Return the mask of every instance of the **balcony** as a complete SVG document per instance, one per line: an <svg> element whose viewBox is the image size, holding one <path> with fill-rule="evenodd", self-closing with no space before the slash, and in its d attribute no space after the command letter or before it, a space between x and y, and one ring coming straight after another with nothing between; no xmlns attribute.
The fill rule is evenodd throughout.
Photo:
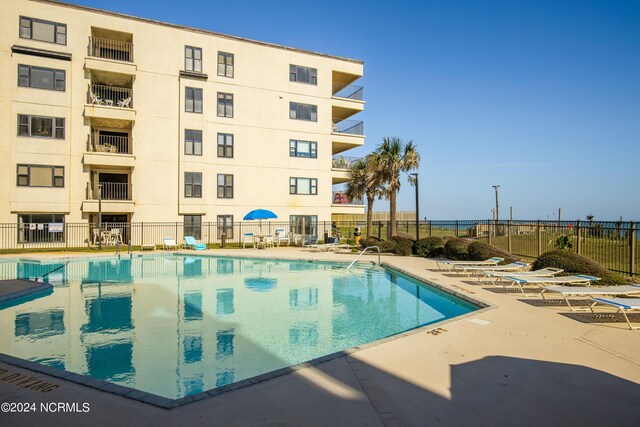
<svg viewBox="0 0 640 427"><path fill-rule="evenodd" d="M333 118L333 122L332 133L337 134L344 134L349 135L364 136L364 125L362 121L352 120L343 120L339 118Z"/></svg>
<svg viewBox="0 0 640 427"><path fill-rule="evenodd" d="M132 193L132 183L106 182L92 183L88 182L87 185L87 200L100 200L100 189L101 191L101 200L114 200L129 201L133 199L131 197Z"/></svg>
<svg viewBox="0 0 640 427"><path fill-rule="evenodd" d="M93 57L110 60L133 63L133 43L106 38L91 36L89 37L88 56Z"/></svg>
<svg viewBox="0 0 640 427"><path fill-rule="evenodd" d="M332 169L343 170L347 170L351 168L357 161L361 160L361 158L357 157L337 156L333 156L332 161Z"/></svg>
<svg viewBox="0 0 640 427"><path fill-rule="evenodd" d="M333 91L332 93L333 97L338 98L347 99L357 101L364 101L363 96L364 92L364 88L360 86L353 85L349 85L338 82L333 82Z"/></svg>
<svg viewBox="0 0 640 427"><path fill-rule="evenodd" d="M115 120L134 121L136 113L133 109L133 90L129 88L123 87L109 86L97 84L90 84L87 94L87 106L85 106L85 116L92 118L99 118Z"/></svg>
<svg viewBox="0 0 640 427"><path fill-rule="evenodd" d="M110 135L98 133L88 135L86 153L84 154L83 163L89 166L97 166L119 168L134 168L135 158L131 155L132 151L132 139L128 136Z"/></svg>
<svg viewBox="0 0 640 427"><path fill-rule="evenodd" d="M357 206L359 207L364 206L364 202L362 198L353 199L349 199L344 191L333 191L332 205L338 205Z"/></svg>

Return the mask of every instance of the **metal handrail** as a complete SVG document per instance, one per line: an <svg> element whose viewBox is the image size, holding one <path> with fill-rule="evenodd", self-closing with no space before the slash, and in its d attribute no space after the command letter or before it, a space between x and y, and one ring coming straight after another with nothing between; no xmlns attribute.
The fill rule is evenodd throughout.
<svg viewBox="0 0 640 427"><path fill-rule="evenodd" d="M368 249L376 249L378 254L378 265L382 264L381 263L380 256L380 248L377 246L369 246L365 248L347 268L348 271L359 259Z"/></svg>
<svg viewBox="0 0 640 427"><path fill-rule="evenodd" d="M97 134L89 134L87 147L87 151L92 152L112 153L127 154L131 154L131 139L127 136L121 136Z"/></svg>
<svg viewBox="0 0 640 427"><path fill-rule="evenodd" d="M364 135L364 126L362 121L352 120L344 120L337 118L333 118L333 122L332 131L334 133L346 134L357 135Z"/></svg>
<svg viewBox="0 0 640 427"><path fill-rule="evenodd" d="M133 62L133 43L97 37L89 36L88 54L89 56L126 62Z"/></svg>
<svg viewBox="0 0 640 427"><path fill-rule="evenodd" d="M90 84L87 96L87 103L92 104L125 108L133 108L133 90L129 88L118 87L95 84Z"/></svg>
<svg viewBox="0 0 640 427"><path fill-rule="evenodd" d="M98 183L94 183L93 188L91 183L87 183L87 188L88 192L87 197L88 200L97 200L100 198L99 193L99 185L101 188L101 200L132 200L132 183L100 182Z"/></svg>
<svg viewBox="0 0 640 427"><path fill-rule="evenodd" d="M353 85L349 85L337 82L333 84L333 88L332 95L335 97L348 99L360 101L364 101L363 100L364 87Z"/></svg>

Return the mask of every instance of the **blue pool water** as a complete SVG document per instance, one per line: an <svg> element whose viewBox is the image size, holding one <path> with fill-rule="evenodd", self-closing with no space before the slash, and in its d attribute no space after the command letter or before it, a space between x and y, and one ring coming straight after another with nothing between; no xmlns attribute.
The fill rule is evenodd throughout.
<svg viewBox="0 0 640 427"><path fill-rule="evenodd" d="M0 278L45 278L54 285L53 293L0 306L0 352L174 399L204 391L393 335L418 327L473 311L476 307L394 271L371 265L357 265L350 270L338 263L170 255L112 259L88 259L65 262L0 262Z"/></svg>

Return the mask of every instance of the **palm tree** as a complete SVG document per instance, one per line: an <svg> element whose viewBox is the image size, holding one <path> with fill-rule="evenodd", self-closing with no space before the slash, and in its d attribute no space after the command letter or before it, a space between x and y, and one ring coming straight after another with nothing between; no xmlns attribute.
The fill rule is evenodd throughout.
<svg viewBox="0 0 640 427"><path fill-rule="evenodd" d="M391 137L385 137L382 142L377 148L376 152L379 157L379 171L380 177L386 185L385 196L390 200L390 232L391 236L397 235L396 209L396 202L397 194L401 187L400 172L407 172L418 168L420 159L420 156L412 139L405 143L401 138Z"/></svg>
<svg viewBox="0 0 640 427"><path fill-rule="evenodd" d="M379 178L379 157L374 153L369 154L353 164L348 173L348 181L346 189L346 195L351 200L363 197L366 197L367 201L366 236L370 236L373 229L373 223L372 219L374 200L383 196L383 189L382 184Z"/></svg>

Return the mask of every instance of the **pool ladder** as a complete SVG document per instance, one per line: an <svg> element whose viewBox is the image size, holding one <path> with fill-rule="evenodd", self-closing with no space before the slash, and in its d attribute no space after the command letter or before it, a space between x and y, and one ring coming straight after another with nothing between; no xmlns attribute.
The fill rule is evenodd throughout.
<svg viewBox="0 0 640 427"><path fill-rule="evenodd" d="M369 246L364 249L363 250L358 256L347 268L348 271L360 258L367 250L372 249L376 249L378 254L378 265L382 264L381 263L380 256L380 250L378 246Z"/></svg>

